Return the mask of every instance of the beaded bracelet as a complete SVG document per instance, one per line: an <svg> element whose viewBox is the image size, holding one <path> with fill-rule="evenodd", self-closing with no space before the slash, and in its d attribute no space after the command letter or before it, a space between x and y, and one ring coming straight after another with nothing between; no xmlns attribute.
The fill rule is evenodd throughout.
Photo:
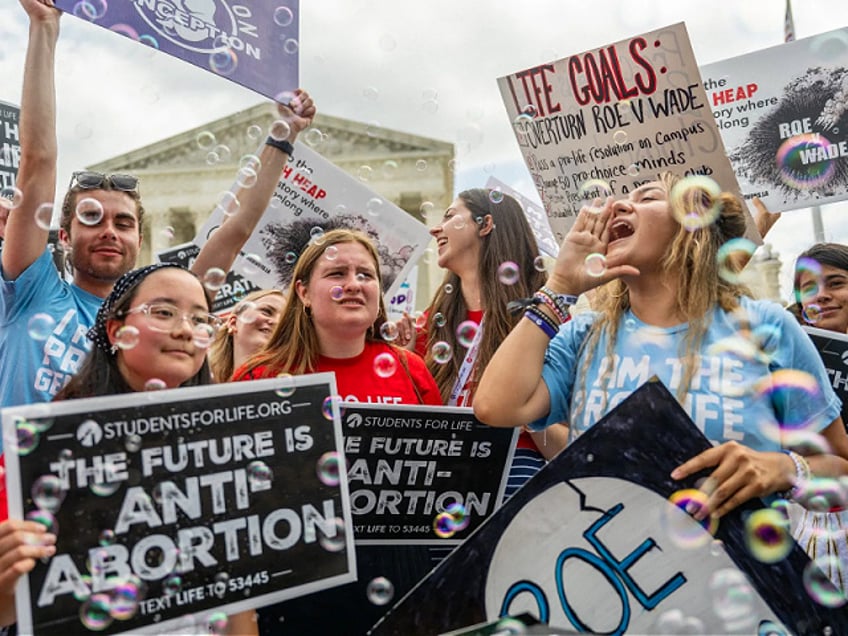
<svg viewBox="0 0 848 636"><path fill-rule="evenodd" d="M557 315L562 315L562 322L568 322L566 317L570 316L570 307L577 303L578 299L576 296L565 294L559 294L547 287L543 285L535 295L535 296L543 299L548 304L554 304Z"/></svg>
<svg viewBox="0 0 848 636"><path fill-rule="evenodd" d="M556 336L557 329L552 320L534 307L530 307L524 314L524 317L527 318L537 325L551 340Z"/></svg>
<svg viewBox="0 0 848 636"><path fill-rule="evenodd" d="M790 450L782 449L782 452L788 455L793 462L795 469L794 485L786 491L777 494L782 498L795 501L802 492L804 484L810 479L811 473L808 461L802 456Z"/></svg>
<svg viewBox="0 0 848 636"><path fill-rule="evenodd" d="M556 303L555 303L551 297L539 291L534 295L534 299L538 301L537 304L547 306L554 314L561 324L563 324L569 320L569 313L563 312L560 306Z"/></svg>

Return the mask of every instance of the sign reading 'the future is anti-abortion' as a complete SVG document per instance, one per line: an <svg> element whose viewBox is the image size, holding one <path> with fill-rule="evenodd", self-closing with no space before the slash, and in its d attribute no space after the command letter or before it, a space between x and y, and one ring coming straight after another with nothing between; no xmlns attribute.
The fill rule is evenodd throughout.
<svg viewBox="0 0 848 636"><path fill-rule="evenodd" d="M338 409L328 397L336 393L334 375L317 375L132 394L21 407L3 410L10 517L37 520L57 535L56 554L21 579L15 592L20 633L76 633L88 629L108 633L183 630L186 618L206 622L211 611L234 613L346 583L355 579L355 560L344 462L338 459L342 441ZM322 479L321 465L332 466L333 479Z"/></svg>

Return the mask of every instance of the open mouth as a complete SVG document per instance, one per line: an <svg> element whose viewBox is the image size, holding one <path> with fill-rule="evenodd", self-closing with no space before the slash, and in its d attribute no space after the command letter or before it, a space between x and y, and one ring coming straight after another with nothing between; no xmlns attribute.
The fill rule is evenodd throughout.
<svg viewBox="0 0 848 636"><path fill-rule="evenodd" d="M627 221L621 220L617 220L610 226L608 235L609 235L609 243L632 236L635 230Z"/></svg>

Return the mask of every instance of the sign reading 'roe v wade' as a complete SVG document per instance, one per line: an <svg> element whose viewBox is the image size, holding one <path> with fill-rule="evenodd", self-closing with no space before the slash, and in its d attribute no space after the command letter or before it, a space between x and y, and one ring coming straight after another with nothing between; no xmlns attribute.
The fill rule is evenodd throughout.
<svg viewBox="0 0 848 636"><path fill-rule="evenodd" d="M431 238L425 225L333 164L301 141L294 143L294 156L285 167L267 208L257 226L240 251L232 269L259 287L285 289L290 285L297 258L309 242L320 243L325 232L338 228L356 229L366 233L373 241L379 254L384 296L387 301L393 297L411 269L423 254ZM221 200L199 231L193 242L201 248L227 216L235 213L238 206L231 200ZM232 186L232 193L238 190L237 183Z"/></svg>
<svg viewBox="0 0 848 636"><path fill-rule="evenodd" d="M107 2L103 0L55 0L55 5L63 11L222 76L270 98L282 99L281 95L298 88L299 0L286 0L279 2L250 2L241 0L127 0Z"/></svg>
<svg viewBox="0 0 848 636"><path fill-rule="evenodd" d="M109 633L187 630L186 615L203 624L214 610L234 613L355 580L355 555L344 462L337 462L340 477L335 483L320 479L316 468L326 453L340 453L342 444L338 408L326 399L336 393L334 374L315 375L133 394L20 407L3 411L10 517L39 520L58 536L56 554L21 579L15 592L20 633L79 633L87 628Z"/></svg>
<svg viewBox="0 0 848 636"><path fill-rule="evenodd" d="M622 196L666 170L682 175L707 175L729 191L739 190L706 96L684 24L681 23L499 78L499 87L519 145L557 237L561 241L583 203L595 196Z"/></svg>
<svg viewBox="0 0 848 636"><path fill-rule="evenodd" d="M791 210L848 198L848 27L787 43L700 67L709 101L745 198L760 197L771 211Z"/></svg>
<svg viewBox="0 0 848 636"><path fill-rule="evenodd" d="M617 634L690 633L707 634L744 633L795 634L848 633L848 607L817 603L805 587L803 571L811 562L791 538L784 522L775 523L762 535L745 527L755 511L780 514L751 501L721 518L715 527L706 528L684 511L696 485L710 470L678 482L670 478L672 469L711 446L662 383L654 381L642 386L547 465L403 599L371 631L376 634L440 633L527 612L549 625L593 633ZM781 559L769 563L757 539L767 537L786 547ZM840 597L823 575L815 578L829 591L817 600Z"/></svg>

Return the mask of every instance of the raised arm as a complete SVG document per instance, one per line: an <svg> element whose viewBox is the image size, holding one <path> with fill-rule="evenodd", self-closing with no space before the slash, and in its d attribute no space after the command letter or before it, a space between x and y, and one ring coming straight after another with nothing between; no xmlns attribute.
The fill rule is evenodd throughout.
<svg viewBox="0 0 848 636"><path fill-rule="evenodd" d="M22 194L21 204L10 211L6 225L2 261L4 275L7 280L14 280L41 255L46 248L49 231L36 223L36 212L41 204L54 203L57 168L56 112L54 65L56 44L59 32L59 11L52 7L52 0L19 0L30 18L29 39L25 63L19 131L21 151L17 185Z"/></svg>
<svg viewBox="0 0 848 636"><path fill-rule="evenodd" d="M476 392L473 405L476 417L488 425L504 427L525 425L547 415L550 410L550 394L542 376L544 357L550 338L542 328L527 318L522 318L500 345L484 371ZM622 275L638 275L638 270L628 265L617 263L609 258L604 276L593 277L586 273L585 260L590 253L606 253L608 239L607 224L612 215L612 201L610 197L597 213L584 206L564 240L552 273L545 286L556 293L576 296ZM536 305L539 309L558 322L553 312L546 305ZM593 210L602 204L599 200Z"/></svg>
<svg viewBox="0 0 848 636"><path fill-rule="evenodd" d="M239 252L254 230L266 208L279 180L281 172L290 156L275 146L264 144L259 155L261 166L257 173L257 182L250 188L239 188L236 194L241 206L238 213L225 218L224 222L203 246L191 268L197 274L201 276L211 268L219 268L225 271L229 271ZM293 143L300 132L310 125L316 113L316 109L312 100L306 91L297 89L289 105L278 105L279 119L287 123L291 132L286 140Z"/></svg>

